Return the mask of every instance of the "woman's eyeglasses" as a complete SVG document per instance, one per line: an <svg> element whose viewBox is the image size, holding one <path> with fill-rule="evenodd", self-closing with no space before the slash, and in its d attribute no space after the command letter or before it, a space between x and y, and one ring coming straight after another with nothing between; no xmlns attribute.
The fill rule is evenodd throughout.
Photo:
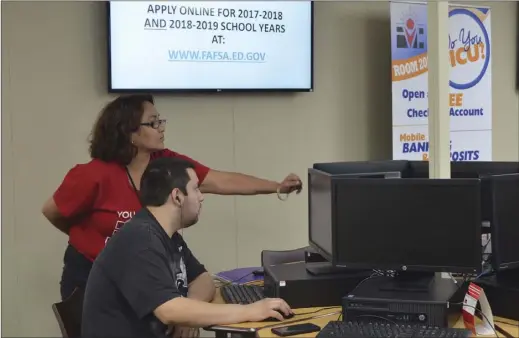
<svg viewBox="0 0 519 338"><path fill-rule="evenodd" d="M166 119L159 119L161 120L157 120L150 122L142 123L139 125L143 126L147 126L151 127L155 129L159 129L160 127L165 125L166 123Z"/></svg>

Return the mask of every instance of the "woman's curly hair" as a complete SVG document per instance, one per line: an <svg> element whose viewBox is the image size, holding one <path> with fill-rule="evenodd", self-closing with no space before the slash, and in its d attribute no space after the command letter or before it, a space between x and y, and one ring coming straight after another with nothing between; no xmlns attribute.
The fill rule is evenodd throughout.
<svg viewBox="0 0 519 338"><path fill-rule="evenodd" d="M92 130L89 151L92 159L99 159L106 162L116 162L122 165L128 165L136 155L137 149L131 142L131 134L139 129L144 111L144 106L145 102L154 103L153 95L123 95L108 103L102 110Z"/></svg>

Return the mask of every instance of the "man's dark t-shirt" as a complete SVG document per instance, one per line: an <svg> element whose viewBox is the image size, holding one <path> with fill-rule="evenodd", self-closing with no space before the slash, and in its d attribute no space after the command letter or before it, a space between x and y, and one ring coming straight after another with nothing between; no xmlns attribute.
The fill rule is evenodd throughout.
<svg viewBox="0 0 519 338"><path fill-rule="evenodd" d="M154 316L153 311L162 304L176 297L187 296L188 284L201 274L206 271L190 251L180 234L175 233L171 239L153 216L146 208L136 214L117 234L112 237L95 261L89 276L85 292L82 322L82 338L120 337L129 338L166 337L167 326L163 324Z"/></svg>

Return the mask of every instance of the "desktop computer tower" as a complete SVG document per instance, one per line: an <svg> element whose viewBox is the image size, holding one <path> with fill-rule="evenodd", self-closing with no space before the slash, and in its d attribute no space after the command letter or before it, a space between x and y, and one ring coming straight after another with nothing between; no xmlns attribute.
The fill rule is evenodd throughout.
<svg viewBox="0 0 519 338"><path fill-rule="evenodd" d="M271 298L282 298L293 308L341 306L341 299L357 286L360 282L371 275L372 271L362 272L334 273L317 275L308 272L307 263L303 262L269 266L264 266L264 296ZM321 263L308 263L309 266Z"/></svg>
<svg viewBox="0 0 519 338"><path fill-rule="evenodd" d="M393 277L377 277L371 278L363 283L351 293L344 297L342 301L343 321L363 320L370 321L377 321L381 320L402 324L447 327L452 327L460 317L460 306L450 306L449 304L457 292L457 285L450 279L443 279L438 273L432 280L428 289L421 292L411 292L403 290L390 290L384 288L392 282Z"/></svg>

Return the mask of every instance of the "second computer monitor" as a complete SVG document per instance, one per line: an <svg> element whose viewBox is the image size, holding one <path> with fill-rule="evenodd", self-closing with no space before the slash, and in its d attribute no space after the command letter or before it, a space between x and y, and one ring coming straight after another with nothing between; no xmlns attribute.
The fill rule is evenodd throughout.
<svg viewBox="0 0 519 338"><path fill-rule="evenodd" d="M401 171L381 172L355 173L348 173L334 174L320 170L310 168L308 171L308 180L309 184L308 193L309 215L309 242L323 257L332 262L334 252L336 247L333 241L333 226L335 205L334 184L337 180L354 178L373 179L392 179L401 177Z"/></svg>
<svg viewBox="0 0 519 338"><path fill-rule="evenodd" d="M476 179L409 179L391 180L369 179L344 179L333 181L334 201L335 205L332 217L332 242L335 249L332 257L336 265L362 269L379 269L383 270L476 273L481 270L481 242L480 181Z"/></svg>
<svg viewBox="0 0 519 338"><path fill-rule="evenodd" d="M492 262L495 270L500 270L519 269L519 209L518 205L519 197L519 174L505 174L492 176L484 179L482 183L488 186L489 193L492 201L490 213L490 219L492 246Z"/></svg>
<svg viewBox="0 0 519 338"><path fill-rule="evenodd" d="M330 175L334 175L355 174L362 173L366 174L373 173L400 172L402 177L403 177L408 169L408 161L404 160L389 160L385 161L367 161L345 162L314 163L313 168L314 169L324 172Z"/></svg>
<svg viewBox="0 0 519 338"><path fill-rule="evenodd" d="M332 187L333 183L332 176L319 170L308 169L308 184L309 228L309 239L310 245L314 247L319 253L329 261L331 262L334 250L333 235L333 221L332 217L334 205Z"/></svg>
<svg viewBox="0 0 519 338"><path fill-rule="evenodd" d="M450 176L452 178L479 178L486 175L497 174L519 173L519 162L505 162L487 161L483 162L479 161L452 161L450 164L451 171ZM429 178L429 161L408 161L409 167L407 173L408 177L415 178Z"/></svg>

